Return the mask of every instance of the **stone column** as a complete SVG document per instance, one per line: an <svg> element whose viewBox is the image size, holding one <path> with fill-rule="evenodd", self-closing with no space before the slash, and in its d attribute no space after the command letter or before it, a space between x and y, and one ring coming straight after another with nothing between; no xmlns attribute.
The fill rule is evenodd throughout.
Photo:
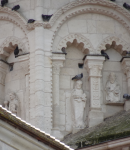
<svg viewBox="0 0 130 150"><path fill-rule="evenodd" d="M64 138L63 137L60 132L60 110L59 105L60 107L59 102L60 104L59 99L59 82L60 68L63 67L63 62L65 59L65 55L63 54L54 54L52 57L53 62L52 66L53 64L53 71L52 75L53 74L52 78L53 82L52 80L53 86L52 85L53 89L53 129L52 133L56 138L60 139Z"/></svg>
<svg viewBox="0 0 130 150"><path fill-rule="evenodd" d="M130 58L124 58L122 62L121 62L123 70L127 77L128 89L127 87L128 91L127 89L129 96L130 94ZM125 101L124 108L127 112L130 108L130 101ZM123 94L125 94L124 92Z"/></svg>
<svg viewBox="0 0 130 150"><path fill-rule="evenodd" d="M90 90L90 108L88 117L89 121L88 119L89 127L90 127L94 126L102 122L104 117L103 118L103 113L101 107L101 89L100 84L102 75L101 74L102 69L103 67L103 63L105 59L104 57L100 56L87 56L85 62L85 66L87 69L89 73Z"/></svg>
<svg viewBox="0 0 130 150"><path fill-rule="evenodd" d="M7 64L1 61L0 62L0 104L2 105L5 99L5 80L7 68L9 67Z"/></svg>
<svg viewBox="0 0 130 150"><path fill-rule="evenodd" d="M28 123L29 121L29 55L24 55L19 57L18 57L20 64L20 65L23 69L25 76L25 83L26 87L24 95L25 97L23 104L23 106L20 106L24 108L21 108L22 112L21 117L27 121Z"/></svg>

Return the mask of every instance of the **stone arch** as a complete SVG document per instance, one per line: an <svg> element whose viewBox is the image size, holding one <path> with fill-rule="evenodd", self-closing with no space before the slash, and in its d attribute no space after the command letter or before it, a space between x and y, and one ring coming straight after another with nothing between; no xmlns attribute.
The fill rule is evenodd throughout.
<svg viewBox="0 0 130 150"><path fill-rule="evenodd" d="M80 34L70 34L68 35L61 40L58 45L57 50L60 52L62 48L62 47L66 47L71 44L73 43L76 47L84 53L87 54L88 53L92 53L93 54L94 53L94 49L90 41L88 41L90 40L86 38Z"/></svg>
<svg viewBox="0 0 130 150"><path fill-rule="evenodd" d="M52 47L55 37L57 33L57 32L64 22L69 19L77 15L83 14L86 13L93 13L105 15L110 17L116 20L126 28L129 33L130 31L130 16L128 11L122 7L112 2L104 0L96 1L98 0L78 0L71 2L64 6L55 13L52 17L48 23L44 23L44 27L47 28L52 28L52 29L54 32L52 38L52 43L51 47Z"/></svg>
<svg viewBox="0 0 130 150"><path fill-rule="evenodd" d="M0 47L0 53L1 55L5 55L6 57L10 55L9 54L12 50L11 49L14 45L18 45L19 47L19 49L21 49L23 53L27 52L27 49L24 43L21 42L21 39L13 36L9 37L7 37L3 42Z"/></svg>
<svg viewBox="0 0 130 150"><path fill-rule="evenodd" d="M28 31L27 30L27 23L25 19L17 12L15 11L13 11L9 8L5 7L0 7L0 20L3 20L11 22L16 25L21 29L25 36L24 42L25 40L26 42L28 46L27 46L29 50L29 41L27 35Z"/></svg>
<svg viewBox="0 0 130 150"><path fill-rule="evenodd" d="M102 49L106 50L110 48L113 48L114 49L122 55L123 51L130 51L130 44L129 44L125 41L122 39L118 37L113 36L109 36L105 38L99 45L97 49L97 52L95 52L100 54L100 52Z"/></svg>

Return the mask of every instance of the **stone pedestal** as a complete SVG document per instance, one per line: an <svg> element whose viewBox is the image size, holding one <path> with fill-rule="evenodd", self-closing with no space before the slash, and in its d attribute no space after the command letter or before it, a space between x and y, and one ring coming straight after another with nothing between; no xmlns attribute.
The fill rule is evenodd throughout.
<svg viewBox="0 0 130 150"><path fill-rule="evenodd" d="M52 72L53 76L52 78L53 82L52 81L53 85L52 88L53 86L53 128L52 133L56 138L61 139L63 138L62 133L61 135L59 128L60 130L60 110L59 105L60 107L59 102L59 80L60 68L63 67L63 62L65 59L65 55L63 54L53 54L52 58L53 62L53 74Z"/></svg>
<svg viewBox="0 0 130 150"><path fill-rule="evenodd" d="M101 100L100 102L101 96L101 90L100 86L101 78L102 77L101 72L103 67L103 63L105 59L103 56L87 56L85 61L84 64L85 62L85 67L86 67L89 73L90 90L90 109L88 117L88 121L89 127L95 126L96 125L102 122L104 117L103 118L103 113L101 107Z"/></svg>

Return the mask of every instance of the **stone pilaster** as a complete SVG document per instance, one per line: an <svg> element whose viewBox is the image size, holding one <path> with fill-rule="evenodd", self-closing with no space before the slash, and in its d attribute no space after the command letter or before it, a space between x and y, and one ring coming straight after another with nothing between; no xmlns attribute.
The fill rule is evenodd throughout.
<svg viewBox="0 0 130 150"><path fill-rule="evenodd" d="M7 64L1 61L0 62L0 96L1 94L0 99L0 104L3 104L5 97L5 80L7 68L9 67Z"/></svg>
<svg viewBox="0 0 130 150"><path fill-rule="evenodd" d="M128 89L128 94L130 94L130 58L124 58L122 62L122 66L123 70L127 77ZM124 92L124 94L125 94L125 93Z"/></svg>
<svg viewBox="0 0 130 150"><path fill-rule="evenodd" d="M103 120L103 114L101 110L101 89L100 84L102 75L101 74L102 69L103 67L103 63L105 59L104 57L100 56L87 56L85 62L85 66L87 69L89 73L90 90L90 109L88 119L89 127L96 125L102 122Z"/></svg>
<svg viewBox="0 0 130 150"><path fill-rule="evenodd" d="M60 121L60 110L59 105L60 107L59 102L60 104L59 99L59 82L60 68L63 67L63 62L65 59L65 55L63 54L54 54L52 58L53 62L52 67L53 65L53 71L52 75L53 74L52 78L53 82L52 80L53 86L53 129L52 133L56 138L61 139L62 137L61 133L60 132L60 125L59 127L60 123L59 125Z"/></svg>
<svg viewBox="0 0 130 150"><path fill-rule="evenodd" d="M24 103L22 107L23 111L22 112L21 117L27 121L28 123L29 121L29 55L25 55L18 57L20 64L20 65L23 69L25 76L25 82L26 88L24 92L23 90L25 96Z"/></svg>

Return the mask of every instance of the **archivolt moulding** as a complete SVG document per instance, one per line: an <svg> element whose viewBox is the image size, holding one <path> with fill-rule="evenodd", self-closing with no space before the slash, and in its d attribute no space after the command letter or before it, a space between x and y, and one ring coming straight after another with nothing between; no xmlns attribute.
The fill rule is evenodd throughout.
<svg viewBox="0 0 130 150"><path fill-rule="evenodd" d="M0 54L2 55L9 56L10 51L10 47L16 45L17 44L19 48L20 49L21 49L23 53L27 52L27 48L26 48L24 43L21 42L21 39L20 39L16 37L12 36L7 38L3 41L3 42L0 47Z"/></svg>
<svg viewBox="0 0 130 150"><path fill-rule="evenodd" d="M129 12L122 7L118 5L117 4L110 1L104 0L76 0L72 2L67 4L61 8L55 13L54 14L51 18L49 22L50 23L44 23L44 27L48 27L48 28L53 26L54 23L58 20L59 20L59 19L61 15L66 13L67 11L70 12L69 11L73 13L69 13L64 17L63 18L61 22L66 20L68 18L72 17L72 15L74 16L76 14L80 14L84 12L83 8L80 6L90 5L89 10L93 11L95 10L91 10L93 4L93 6L101 6L110 8L120 13L130 20L130 16ZM76 8L77 8L76 11L74 12L72 12L72 8L73 9ZM100 13L103 10L101 9L97 11ZM108 12L110 11L106 10L104 11ZM80 11L78 8L78 7L80 7ZM100 14L104 14L103 12ZM116 16L116 14L113 15ZM120 17L120 15L117 16ZM106 12L105 14L107 14Z"/></svg>
<svg viewBox="0 0 130 150"><path fill-rule="evenodd" d="M115 36L109 36L105 38L99 45L97 49L97 52L95 53L101 53L99 52L103 49L106 50L110 48L112 48L116 50L117 51L122 55L122 52L125 51L130 51L130 44L129 44L120 38Z"/></svg>
<svg viewBox="0 0 130 150"><path fill-rule="evenodd" d="M86 38L80 34L70 34L68 35L62 39L59 43L57 48L59 52L60 51L61 52L62 47L67 47L67 44L70 43L74 43L78 49L79 49L84 53L86 54L89 53L93 54L94 53L94 49L90 41L88 41L90 40Z"/></svg>

